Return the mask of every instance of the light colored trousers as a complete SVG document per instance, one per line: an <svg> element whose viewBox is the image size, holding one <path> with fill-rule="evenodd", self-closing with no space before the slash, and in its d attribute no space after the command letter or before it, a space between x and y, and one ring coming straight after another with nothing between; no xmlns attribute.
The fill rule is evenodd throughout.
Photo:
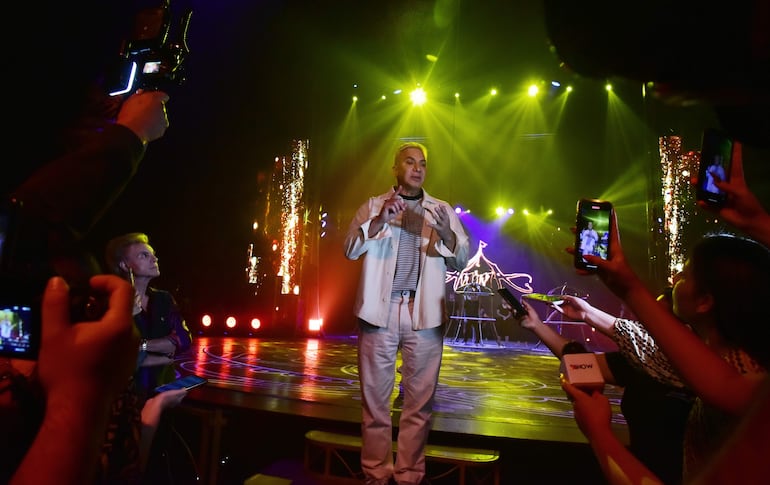
<svg viewBox="0 0 770 485"><path fill-rule="evenodd" d="M398 484L419 484L425 475L425 462L424 449L431 426L432 407L443 353L443 336L441 327L417 331L412 330L412 319L413 301L408 292L392 296L387 328L375 327L359 319L358 358L358 367L363 409L362 422L362 441L361 464L367 484L385 484L392 475ZM402 365L400 370L402 378L403 404L399 427L395 468L393 463L391 401L394 390L397 354L401 350Z"/></svg>

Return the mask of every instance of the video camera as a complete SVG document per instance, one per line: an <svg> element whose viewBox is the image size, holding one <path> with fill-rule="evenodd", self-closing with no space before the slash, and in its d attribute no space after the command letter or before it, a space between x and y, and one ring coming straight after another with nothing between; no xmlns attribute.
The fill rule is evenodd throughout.
<svg viewBox="0 0 770 485"><path fill-rule="evenodd" d="M165 90L171 86L184 83L184 63L189 53L187 42L187 36L192 10L188 8L183 11L176 22L176 27L172 29L174 19L169 0L162 0L160 5L143 9L138 12L134 20L133 32L122 44L119 60L113 71L106 76L106 91L111 97L130 93L138 89L151 90Z"/></svg>

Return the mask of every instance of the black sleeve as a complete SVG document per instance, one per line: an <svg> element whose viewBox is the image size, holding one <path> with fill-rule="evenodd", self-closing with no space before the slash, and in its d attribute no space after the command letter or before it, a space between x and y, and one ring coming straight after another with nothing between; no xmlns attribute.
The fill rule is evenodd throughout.
<svg viewBox="0 0 770 485"><path fill-rule="evenodd" d="M639 372L635 367L631 365L621 352L607 352L605 355L606 362L615 379L616 384L620 386L625 387L634 374Z"/></svg>
<svg viewBox="0 0 770 485"><path fill-rule="evenodd" d="M17 188L13 191L12 196L22 201L26 211L55 227L66 229L78 237L86 233L99 219L124 189L135 173L145 153L145 146L131 130L121 125L108 125L102 131L95 133L76 148L39 168Z"/></svg>

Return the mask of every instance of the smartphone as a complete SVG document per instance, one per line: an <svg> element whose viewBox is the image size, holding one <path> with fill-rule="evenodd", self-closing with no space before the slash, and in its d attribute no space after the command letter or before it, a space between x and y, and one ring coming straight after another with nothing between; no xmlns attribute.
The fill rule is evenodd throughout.
<svg viewBox="0 0 770 485"><path fill-rule="evenodd" d="M514 318L520 318L527 314L528 312L518 300L510 291L507 287L502 287L497 290L499 295L504 298L506 302L510 305L513 313Z"/></svg>
<svg viewBox="0 0 770 485"><path fill-rule="evenodd" d="M154 389L158 393L170 390L181 389L189 390L205 384L209 381L202 377L192 374L180 378L170 383L159 386Z"/></svg>
<svg viewBox="0 0 770 485"><path fill-rule="evenodd" d="M0 356L4 357L35 360L39 349L40 327L40 315L36 309L39 304L0 303ZM7 293L3 296L7 297Z"/></svg>
<svg viewBox="0 0 770 485"><path fill-rule="evenodd" d="M590 271L595 271L597 267L583 258L584 254L599 256L603 259L609 258L610 220L613 207L610 202L596 199L580 199L577 204L576 217L576 226L574 252L574 266L579 269Z"/></svg>
<svg viewBox="0 0 770 485"><path fill-rule="evenodd" d="M729 180L732 162L733 139L718 129L710 128L703 131L701 147L701 152L696 189L696 199L712 206L722 207L726 200L726 194L716 186L714 182L715 178L725 181Z"/></svg>
<svg viewBox="0 0 770 485"><path fill-rule="evenodd" d="M41 332L41 317L40 313L41 297L45 282L27 274L27 265L22 261L17 261L16 250L19 244L19 236L21 220L21 204L15 200L1 200L0 205L0 357L34 360L38 355Z"/></svg>

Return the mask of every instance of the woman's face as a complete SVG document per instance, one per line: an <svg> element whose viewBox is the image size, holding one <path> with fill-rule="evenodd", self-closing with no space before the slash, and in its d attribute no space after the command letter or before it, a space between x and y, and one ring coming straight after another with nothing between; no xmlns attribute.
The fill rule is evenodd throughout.
<svg viewBox="0 0 770 485"><path fill-rule="evenodd" d="M673 311L681 320L690 325L696 330L704 328L703 325L709 321L708 317L711 313L712 303L710 295L705 294L698 290L690 261L688 260L685 264L682 272L678 274L674 281L672 296L673 304Z"/></svg>
<svg viewBox="0 0 770 485"><path fill-rule="evenodd" d="M692 273L692 267L689 259L685 264L683 269L675 280L672 293L673 309L674 314L686 322L690 323L695 315L695 309L696 293L695 282Z"/></svg>

